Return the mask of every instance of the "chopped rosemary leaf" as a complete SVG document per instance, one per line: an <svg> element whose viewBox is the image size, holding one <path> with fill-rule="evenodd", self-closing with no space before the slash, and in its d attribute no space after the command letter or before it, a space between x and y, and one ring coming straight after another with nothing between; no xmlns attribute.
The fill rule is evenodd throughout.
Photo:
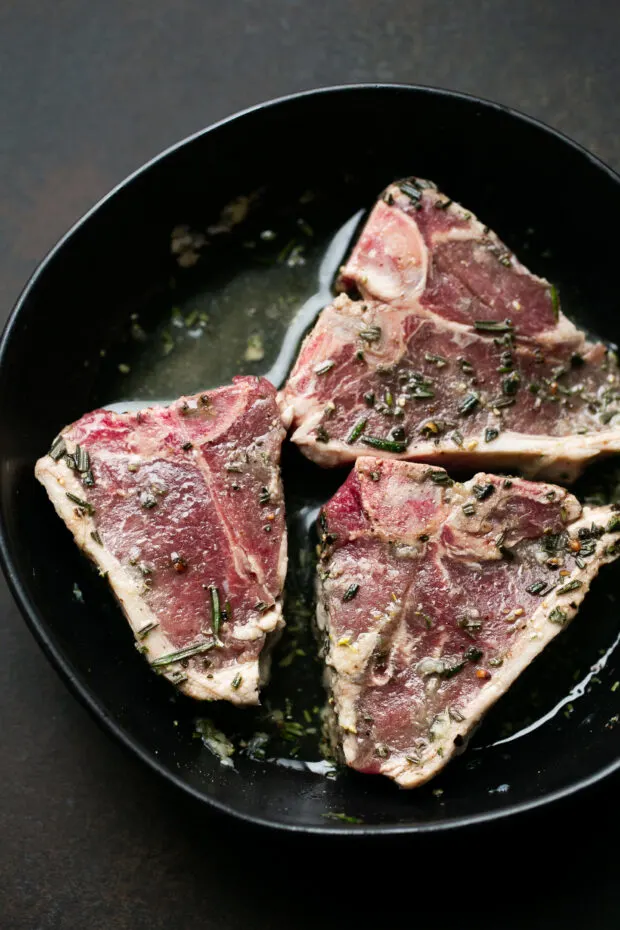
<svg viewBox="0 0 620 930"><path fill-rule="evenodd" d="M89 453L78 444L76 444L74 455L77 471L81 473L88 472L90 467Z"/></svg>
<svg viewBox="0 0 620 930"><path fill-rule="evenodd" d="M445 471L430 469L425 474L425 478L427 478L437 485L452 486L454 482Z"/></svg>
<svg viewBox="0 0 620 930"><path fill-rule="evenodd" d="M582 587L583 583L576 579L570 581L561 587L557 589L556 594L559 595L565 594L578 589Z"/></svg>
<svg viewBox="0 0 620 930"><path fill-rule="evenodd" d="M233 679L231 683L231 687L235 690L239 690L238 689L242 683L243 679L241 674L237 673Z"/></svg>
<svg viewBox="0 0 620 930"><path fill-rule="evenodd" d="M471 502L467 502L462 505L462 509L463 513L467 516L472 516L476 513L475 505Z"/></svg>
<svg viewBox="0 0 620 930"><path fill-rule="evenodd" d="M270 502L271 496L268 487L262 487L259 496L259 504L266 504Z"/></svg>
<svg viewBox="0 0 620 930"><path fill-rule="evenodd" d="M610 533L620 532L620 514L614 514L611 518L605 528L605 532Z"/></svg>
<svg viewBox="0 0 620 930"><path fill-rule="evenodd" d="M202 654L214 648L216 644L215 639L208 642L191 646L163 656L155 660L150 664L154 667L163 667L192 657L196 655Z"/></svg>
<svg viewBox="0 0 620 930"><path fill-rule="evenodd" d="M520 376L517 371L513 371L502 380L502 390L505 395L514 395L517 391L521 382Z"/></svg>
<svg viewBox="0 0 620 930"><path fill-rule="evenodd" d="M567 613L558 607L555 607L551 612L548 617L549 621L559 624L563 624L567 619Z"/></svg>
<svg viewBox="0 0 620 930"><path fill-rule="evenodd" d="M447 363L447 359L439 355L437 355L426 352L425 355L425 360L430 363L435 364L439 368L444 367Z"/></svg>
<svg viewBox="0 0 620 930"><path fill-rule="evenodd" d="M86 513L92 516L95 512L95 508L88 502L78 497L70 492L65 492L68 499L81 508L86 511Z"/></svg>
<svg viewBox="0 0 620 930"><path fill-rule="evenodd" d="M66 444L64 439L61 435L54 440L54 441L50 450L48 454L54 461L58 461L65 455L66 451Z"/></svg>
<svg viewBox="0 0 620 930"><path fill-rule="evenodd" d="M213 633L217 641L219 641L219 634L221 623L221 612L219 594L217 588L214 584L210 584L208 589L210 594L212 619L212 627Z"/></svg>
<svg viewBox="0 0 620 930"><path fill-rule="evenodd" d="M323 362L319 364L314 368L315 374L320 375L326 374L328 372L335 366L335 362L331 359L328 359Z"/></svg>
<svg viewBox="0 0 620 930"><path fill-rule="evenodd" d="M485 430L484 439L486 443L492 442L494 440L498 438L499 434L499 430L495 428L486 428Z"/></svg>
<svg viewBox="0 0 620 930"><path fill-rule="evenodd" d="M316 440L319 442L326 443L330 441L330 437L325 428L321 423L316 427L315 432Z"/></svg>
<svg viewBox="0 0 620 930"><path fill-rule="evenodd" d="M472 489L474 496L480 501L484 500L491 496L495 491L495 486L491 483L484 485L474 485Z"/></svg>
<svg viewBox="0 0 620 930"><path fill-rule="evenodd" d="M357 422L353 427L346 441L348 444L352 444L356 442L362 434L367 424L367 418L360 418Z"/></svg>
<svg viewBox="0 0 620 930"><path fill-rule="evenodd" d="M551 285L550 294L552 305L553 314L556 321L559 319L559 295L557 287L555 285Z"/></svg>
<svg viewBox="0 0 620 930"><path fill-rule="evenodd" d="M90 532L90 535L94 542L102 546L103 544L102 540L98 531L96 530Z"/></svg>
<svg viewBox="0 0 620 930"><path fill-rule="evenodd" d="M537 581L527 586L525 590L529 593L533 595L538 595L542 596L544 592L547 587L547 583L544 581Z"/></svg>
<svg viewBox="0 0 620 930"><path fill-rule="evenodd" d="M380 340L382 332L381 327L375 325L371 325L359 332L359 337L367 343L373 343Z"/></svg>
<svg viewBox="0 0 620 930"><path fill-rule="evenodd" d="M403 453L407 448L407 442L403 441L388 440L379 437L365 436L360 439L364 444L382 451L397 453Z"/></svg>
<svg viewBox="0 0 620 930"><path fill-rule="evenodd" d="M398 186L402 193L409 197L416 205L421 200L422 196L421 192L412 182L404 181L398 185Z"/></svg>
<svg viewBox="0 0 620 930"><path fill-rule="evenodd" d="M462 415L466 415L472 412L478 405L480 401L480 395L476 392L470 392L465 398L458 409L458 413Z"/></svg>
<svg viewBox="0 0 620 930"><path fill-rule="evenodd" d="M435 397L435 393L433 389L426 385L416 385L410 393L410 396L416 399L426 399Z"/></svg>
<svg viewBox="0 0 620 930"><path fill-rule="evenodd" d="M347 602L352 600L357 595L360 586L359 583L352 583L347 589L344 594L342 598L343 602Z"/></svg>
<svg viewBox="0 0 620 930"><path fill-rule="evenodd" d="M474 321L473 325L476 330L484 332L505 333L509 333L514 331L514 326L510 320L507 319L503 321Z"/></svg>
<svg viewBox="0 0 620 930"><path fill-rule="evenodd" d="M463 436L461 432L457 430L452 432L450 437L455 444L460 447L463 445L464 440Z"/></svg>

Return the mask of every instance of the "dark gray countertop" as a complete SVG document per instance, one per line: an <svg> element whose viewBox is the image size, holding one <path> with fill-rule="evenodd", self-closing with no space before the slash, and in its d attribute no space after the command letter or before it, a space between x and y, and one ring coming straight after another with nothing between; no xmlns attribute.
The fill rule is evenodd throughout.
<svg viewBox="0 0 620 930"><path fill-rule="evenodd" d="M299 0L107 0L103 2L4 0L0 14L0 324L37 261L76 218L125 175L167 145L222 116L263 99L316 85L377 80L436 84L497 99L552 123L620 169L620 126L617 103L620 80L620 17L615 0L452 0L330 0L324 3ZM390 924L395 926L560 927L616 928L620 919L617 891L618 778L535 816L456 836L376 844L295 839L245 828L203 813L162 784L99 731L49 667L0 580L0 786L0 928L68 928L260 928Z"/></svg>

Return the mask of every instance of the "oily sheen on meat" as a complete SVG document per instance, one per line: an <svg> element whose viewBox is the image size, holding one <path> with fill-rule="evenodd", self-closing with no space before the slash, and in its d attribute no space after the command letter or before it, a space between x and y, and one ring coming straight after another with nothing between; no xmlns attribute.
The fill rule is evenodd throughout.
<svg viewBox="0 0 620 930"><path fill-rule="evenodd" d="M620 384L616 356L602 344L590 342L561 312L556 288L527 270L489 228L426 181L411 179L390 186L375 206L339 278L343 294L327 307L306 339L280 400L285 421L294 424L293 439L308 457L327 467L355 460L358 455L377 454L457 467L519 468L524 474L572 481L593 457L620 450Z"/></svg>
<svg viewBox="0 0 620 930"><path fill-rule="evenodd" d="M257 703L259 687L267 672L265 648L283 625L281 598L286 570L286 533L279 465L281 444L284 436L272 385L264 379L239 376L231 385L180 399L168 407L152 407L135 414L95 410L63 430L48 454L37 462L36 475L78 544L107 578L134 632L138 647L152 667L188 695L200 699L225 699L238 704Z"/></svg>
<svg viewBox="0 0 620 930"><path fill-rule="evenodd" d="M362 772L384 774L405 787L416 787L434 776L464 744L473 727L519 675L574 616L600 566L620 555L620 515L611 507L584 508L567 490L553 485L481 473L463 484L453 482L443 469L383 458L360 457L343 486L323 509L319 519L321 546L318 574L317 624L322 634L331 709L328 719L333 741L346 764Z"/></svg>

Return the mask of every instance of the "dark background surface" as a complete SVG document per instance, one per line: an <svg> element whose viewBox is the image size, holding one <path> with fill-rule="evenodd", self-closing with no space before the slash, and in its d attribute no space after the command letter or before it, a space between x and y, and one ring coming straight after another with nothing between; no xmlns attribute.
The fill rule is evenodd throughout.
<svg viewBox="0 0 620 930"><path fill-rule="evenodd" d="M615 928L620 924L617 778L544 812L473 831L387 842L304 839L253 830L204 813L159 782L97 729L47 664L0 581L0 930L74 928L239 928L367 926L562 927ZM295 0L175 0L107 0L103 2L4 0L0 5L0 324L36 263L75 219L129 172L172 142L235 110L270 97L318 85L377 80L436 84L500 100L553 124L620 169L620 125L616 102L620 79L620 15L616 1L464 0L330 0L324 3Z"/></svg>

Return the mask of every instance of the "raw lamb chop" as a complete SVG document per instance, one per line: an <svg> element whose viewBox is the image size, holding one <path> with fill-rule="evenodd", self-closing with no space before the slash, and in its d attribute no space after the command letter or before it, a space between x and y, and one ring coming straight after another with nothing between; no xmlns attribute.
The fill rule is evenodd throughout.
<svg viewBox="0 0 620 930"><path fill-rule="evenodd" d="M323 631L327 684L331 693L330 734L347 764L361 772L385 774L404 787L416 787L434 776L461 746L484 714L556 634L573 618L600 566L620 555L620 514L611 507L582 508L577 499L561 487L480 473L464 484L454 483L443 469L373 457L359 457L348 479L320 514L321 556L318 568L318 628Z"/></svg>
<svg viewBox="0 0 620 930"><path fill-rule="evenodd" d="M281 598L287 563L283 496L279 470L280 447L284 436L272 385L264 379L239 377L229 386L178 400L169 407L152 407L136 414L118 414L98 409L63 430L48 454L37 462L36 475L77 542L108 579L126 615L142 653L156 670L189 696L199 699L225 699L237 704L257 704L259 687L268 671L265 648L283 625Z"/></svg>
<svg viewBox="0 0 620 930"><path fill-rule="evenodd" d="M293 439L307 456L323 465L335 466L376 450L386 455L458 467L519 467L525 474L574 480L592 457L620 450L620 383L616 356L600 343L591 343L560 311L556 289L523 267L492 231L426 181L411 179L390 186L375 206L348 262L341 271L340 287L362 298L353 300L344 293L325 309L305 342L280 400L285 421L294 423Z"/></svg>

